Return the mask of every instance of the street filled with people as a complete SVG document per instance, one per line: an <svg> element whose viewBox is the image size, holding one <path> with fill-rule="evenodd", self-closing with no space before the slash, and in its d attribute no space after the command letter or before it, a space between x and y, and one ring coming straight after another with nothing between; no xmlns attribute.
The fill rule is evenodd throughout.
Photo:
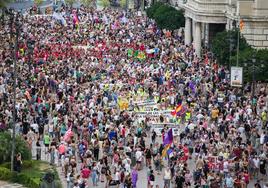
<svg viewBox="0 0 268 188"><path fill-rule="evenodd" d="M37 15L29 11L19 14L17 22L20 26L18 34L18 51L14 53L16 24L10 29L10 13L2 17L0 29L1 50L0 61L0 113L1 129L12 129L12 124L14 67L13 62L17 59L16 106L16 134L24 137L36 160L45 160L58 167L68 188L102 187L135 188L188 188L192 187L213 188L244 188L248 187L267 188L268 126L267 122L268 88L266 83L257 83L254 91L251 83L244 83L243 88L231 87L229 67L219 65L214 57L208 50L204 49L201 58L197 56L192 45L184 45L184 35L183 30L176 31L160 30L154 21L148 18L141 12L107 8L100 10L82 7L73 9L64 7L50 15ZM18 13L13 11L14 19ZM42 153L40 148L45 148Z"/></svg>

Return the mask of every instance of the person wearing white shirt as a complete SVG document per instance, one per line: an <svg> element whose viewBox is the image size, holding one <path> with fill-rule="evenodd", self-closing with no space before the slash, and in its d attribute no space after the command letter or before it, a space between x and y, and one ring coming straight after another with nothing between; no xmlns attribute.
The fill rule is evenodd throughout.
<svg viewBox="0 0 268 188"><path fill-rule="evenodd" d="M254 177L258 177L259 168L260 164L260 160L259 157L255 156L253 159L254 167Z"/></svg>
<svg viewBox="0 0 268 188"><path fill-rule="evenodd" d="M137 162L137 170L140 170L141 166L142 158L142 152L139 147L138 149L135 154L135 155Z"/></svg>
<svg viewBox="0 0 268 188"><path fill-rule="evenodd" d="M263 132L260 137L260 144L263 145L265 140L265 132Z"/></svg>
<svg viewBox="0 0 268 188"><path fill-rule="evenodd" d="M171 170L169 168L165 168L164 173L164 187L166 188L170 188L170 183L172 174L171 176Z"/></svg>

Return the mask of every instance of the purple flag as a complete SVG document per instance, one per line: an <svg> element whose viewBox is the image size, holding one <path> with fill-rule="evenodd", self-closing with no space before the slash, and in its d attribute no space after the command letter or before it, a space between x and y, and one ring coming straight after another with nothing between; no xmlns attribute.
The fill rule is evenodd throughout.
<svg viewBox="0 0 268 188"><path fill-rule="evenodd" d="M173 141L173 132L171 128L170 128L168 132L166 134L165 132L164 143L163 142L164 145L171 144Z"/></svg>
<svg viewBox="0 0 268 188"><path fill-rule="evenodd" d="M189 88L191 89L194 94L195 92L195 84L192 80L189 84Z"/></svg>

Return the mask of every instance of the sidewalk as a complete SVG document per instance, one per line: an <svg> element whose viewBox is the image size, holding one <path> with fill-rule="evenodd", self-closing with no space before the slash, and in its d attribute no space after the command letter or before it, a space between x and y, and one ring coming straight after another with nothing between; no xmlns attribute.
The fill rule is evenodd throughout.
<svg viewBox="0 0 268 188"><path fill-rule="evenodd" d="M3 188L26 188L21 185L16 183L12 183L3 181L0 181L0 187Z"/></svg>
<svg viewBox="0 0 268 188"><path fill-rule="evenodd" d="M63 174L61 168L62 167L56 167L57 171L58 174L63 188L67 187L67 183L66 179Z"/></svg>

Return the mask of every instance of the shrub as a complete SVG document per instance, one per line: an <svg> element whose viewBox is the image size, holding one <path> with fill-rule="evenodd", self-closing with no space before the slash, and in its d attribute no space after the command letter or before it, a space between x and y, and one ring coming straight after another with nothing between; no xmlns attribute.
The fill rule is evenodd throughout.
<svg viewBox="0 0 268 188"><path fill-rule="evenodd" d="M26 160L24 161L23 161L22 165L22 169L26 169L31 168L34 166L34 161L30 160ZM2 164L1 163L1 167L3 167L9 169L11 168L11 162L6 162Z"/></svg>
<svg viewBox="0 0 268 188"><path fill-rule="evenodd" d="M10 133L8 132L0 132L0 146L1 144L0 151L0 164L11 160L12 142L12 138ZM32 156L31 157L31 152L27 145L27 144L24 139L20 136L17 136L15 140L15 153L21 153L22 157L22 160L30 160Z"/></svg>
<svg viewBox="0 0 268 188"><path fill-rule="evenodd" d="M13 174L10 170L10 162L6 163L3 163L0 167L0 180L10 181L16 183L18 183L30 188L39 188L41 183L41 180L47 172L52 174L55 178L55 187L58 188L62 188L62 186L56 168L51 166L48 164L41 161L23 161L22 171L21 173L13 172ZM44 166L45 164L46 170L43 170L41 166Z"/></svg>
<svg viewBox="0 0 268 188"><path fill-rule="evenodd" d="M4 167L0 167L0 180L4 180L7 181L11 180L11 179L13 176L12 172L8 169Z"/></svg>

